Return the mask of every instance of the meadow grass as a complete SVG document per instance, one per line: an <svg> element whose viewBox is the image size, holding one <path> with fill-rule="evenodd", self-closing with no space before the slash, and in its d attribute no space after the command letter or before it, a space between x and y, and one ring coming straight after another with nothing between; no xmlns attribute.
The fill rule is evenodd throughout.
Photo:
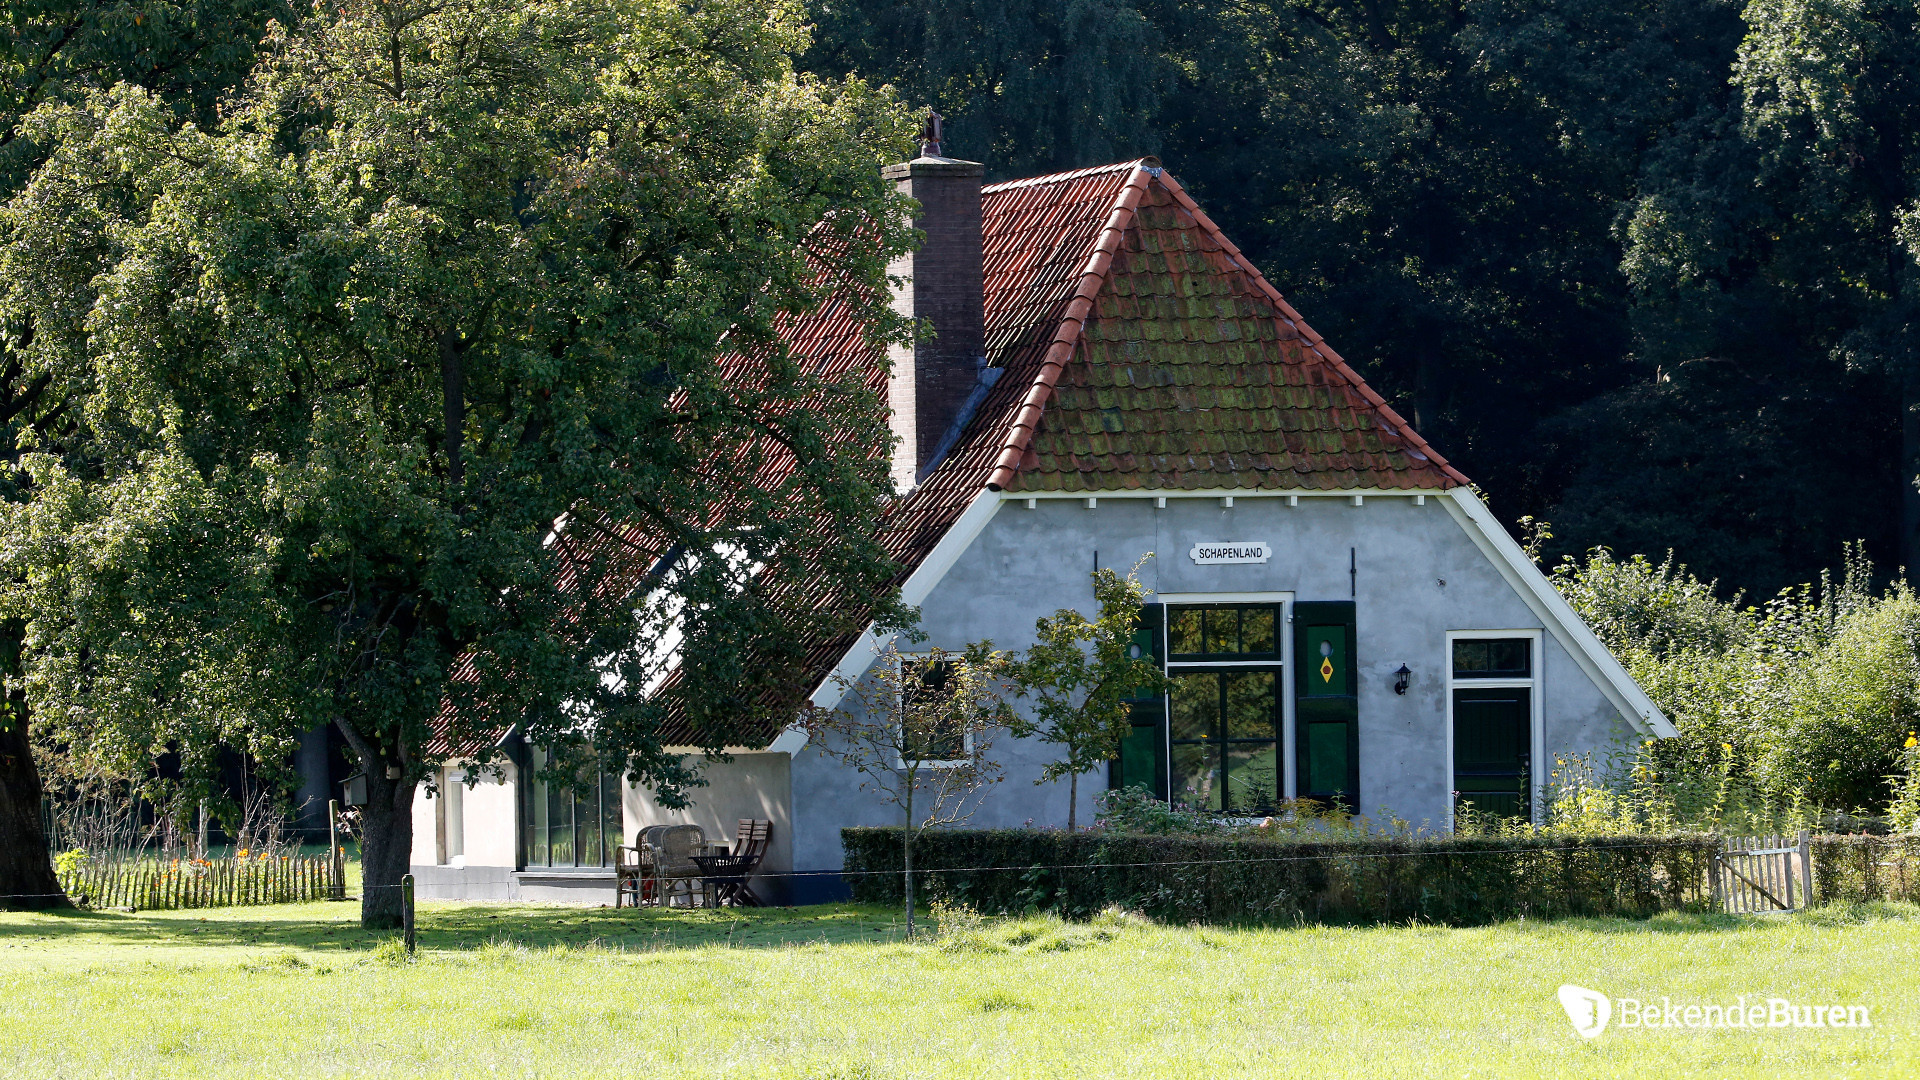
<svg viewBox="0 0 1920 1080"><path fill-rule="evenodd" d="M354 904L314 904L204 912L0 914L0 1074L39 1077L415 1076L1070 1077L1467 1076L1909 1076L1920 1067L1920 908L1860 905L1772 919L1672 914L1645 921L1576 920L1481 927L1166 928L1116 914L1078 925L1045 918L950 923L942 936L906 944L898 910L853 906L761 911L619 911L565 907L422 904L419 954L410 962L389 936L360 932ZM1591 1041L1576 1036L1554 995L1564 981L1619 996L1699 1002L1784 997L1799 1002L1869 1005L1871 1030L1610 1031Z"/></svg>

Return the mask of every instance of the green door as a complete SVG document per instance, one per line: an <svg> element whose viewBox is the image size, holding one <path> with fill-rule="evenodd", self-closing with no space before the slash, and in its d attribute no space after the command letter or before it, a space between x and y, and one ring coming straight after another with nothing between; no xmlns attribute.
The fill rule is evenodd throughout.
<svg viewBox="0 0 1920 1080"><path fill-rule="evenodd" d="M1530 817L1531 689L1521 688L1466 688L1453 690L1454 724L1454 785L1456 810L1469 803L1476 812L1505 817Z"/></svg>

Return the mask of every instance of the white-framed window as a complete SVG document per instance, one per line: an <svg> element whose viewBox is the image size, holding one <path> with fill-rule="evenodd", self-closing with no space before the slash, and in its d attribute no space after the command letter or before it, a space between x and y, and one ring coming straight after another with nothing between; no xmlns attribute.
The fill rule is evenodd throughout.
<svg viewBox="0 0 1920 1080"><path fill-rule="evenodd" d="M1449 824L1466 803L1477 812L1538 821L1541 813L1538 763L1543 756L1543 632L1538 629L1451 630L1447 634L1447 755L1450 793Z"/></svg>
<svg viewBox="0 0 1920 1080"><path fill-rule="evenodd" d="M1163 593L1153 596L1143 617L1143 633L1173 684L1167 695L1136 709L1132 734L1123 744L1109 784L1143 786L1161 798L1225 813L1262 813L1277 800L1294 798L1296 772L1294 696L1288 676L1293 647L1292 592L1243 592L1235 593Z"/></svg>
<svg viewBox="0 0 1920 1080"><path fill-rule="evenodd" d="M467 774L463 769L450 767L443 771L439 787L440 797L437 801L441 864L456 867L465 866L464 837L464 802Z"/></svg>
<svg viewBox="0 0 1920 1080"><path fill-rule="evenodd" d="M971 765L974 753L974 732L963 716L955 715L944 719L936 718L930 730L917 730L910 734L900 730L902 725L896 721L898 747L908 753L896 753L895 768L904 770L912 765L922 768L959 768ZM895 683L897 693L910 699L918 692L939 694L953 668L952 660L937 661L929 654L902 654L899 660L905 669ZM906 718L911 701L901 701L897 717Z"/></svg>

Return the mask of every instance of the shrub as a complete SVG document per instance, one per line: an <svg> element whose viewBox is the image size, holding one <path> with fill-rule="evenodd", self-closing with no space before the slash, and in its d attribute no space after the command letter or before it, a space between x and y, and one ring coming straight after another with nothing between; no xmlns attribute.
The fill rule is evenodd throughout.
<svg viewBox="0 0 1920 1080"><path fill-rule="evenodd" d="M1462 838L1380 837L1281 841L1230 834L1207 836L971 829L922 833L915 847L915 889L940 902L990 914L1050 913L1081 920L1114 906L1167 921L1233 923L1317 922L1353 924L1415 920L1462 925L1519 917L1608 916L1643 917L1659 911L1697 907L1708 901L1706 868L1715 842L1709 836L1685 835L1624 839L1562 836ZM904 895L898 828L855 828L842 831L849 882L857 901L898 904Z"/></svg>
<svg viewBox="0 0 1920 1080"><path fill-rule="evenodd" d="M1553 572L1556 586L1676 726L1680 736L1653 747L1648 759L1663 781L1716 792L1750 817L1779 819L1818 808L1881 811L1895 795L1888 781L1903 740L1920 722L1920 597L1902 580L1877 593L1870 588L1872 566L1850 547L1841 579L1786 590L1761 607L1717 599L1713 588L1670 560L1657 566L1640 555L1623 560L1597 549L1584 562L1567 559Z"/></svg>
<svg viewBox="0 0 1920 1080"><path fill-rule="evenodd" d="M1816 900L1820 903L1891 901L1920 901L1920 836L1862 836L1822 836L1813 838L1812 848Z"/></svg>

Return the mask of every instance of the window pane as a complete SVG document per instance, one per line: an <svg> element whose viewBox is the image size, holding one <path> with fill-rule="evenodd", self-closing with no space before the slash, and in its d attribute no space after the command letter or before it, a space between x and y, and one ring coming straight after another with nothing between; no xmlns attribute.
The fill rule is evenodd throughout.
<svg viewBox="0 0 1920 1080"><path fill-rule="evenodd" d="M1243 651L1249 654L1275 654L1278 648L1275 633L1275 615L1273 607L1243 609L1241 627Z"/></svg>
<svg viewBox="0 0 1920 1080"><path fill-rule="evenodd" d="M1531 640L1523 639L1456 639L1453 648L1454 676L1465 678L1528 678L1531 672L1530 653Z"/></svg>
<svg viewBox="0 0 1920 1080"><path fill-rule="evenodd" d="M1238 742L1227 744L1227 768L1230 809L1255 810L1270 808L1276 803L1280 789L1277 743Z"/></svg>
<svg viewBox="0 0 1920 1080"><path fill-rule="evenodd" d="M602 774L601 782L602 831L605 845L601 865L611 865L613 861L612 849L625 843L623 835L624 823L622 800L623 778L618 772Z"/></svg>
<svg viewBox="0 0 1920 1080"><path fill-rule="evenodd" d="M1272 671L1234 672L1226 676L1226 737L1230 739L1251 738L1276 738L1278 734L1276 723L1276 673Z"/></svg>
<svg viewBox="0 0 1920 1080"><path fill-rule="evenodd" d="M1172 654L1196 654L1201 652L1202 624L1201 610L1196 608L1173 609L1169 630L1169 649Z"/></svg>
<svg viewBox="0 0 1920 1080"><path fill-rule="evenodd" d="M1215 738L1219 709L1219 675L1210 673L1178 675L1173 678L1171 738L1176 741Z"/></svg>
<svg viewBox="0 0 1920 1080"><path fill-rule="evenodd" d="M544 765L544 754L536 749L530 753L530 767L522 778L527 787L526 799L529 804L531 822L527 857L529 865L544 866L551 865L548 841L549 807L545 782L537 779L537 770Z"/></svg>
<svg viewBox="0 0 1920 1080"><path fill-rule="evenodd" d="M1205 638L1202 652L1206 654L1229 654L1239 652L1238 637L1238 625L1239 611L1232 609L1207 609L1205 613Z"/></svg>
<svg viewBox="0 0 1920 1080"><path fill-rule="evenodd" d="M577 865L592 866L601 865L599 825L597 770L589 771L583 770L585 784L574 791L574 821Z"/></svg>
<svg viewBox="0 0 1920 1080"><path fill-rule="evenodd" d="M1219 781L1219 753L1215 744L1176 744L1172 747L1173 801L1193 808L1221 810L1222 787Z"/></svg>
<svg viewBox="0 0 1920 1080"><path fill-rule="evenodd" d="M558 867L574 866L574 858L572 809L573 803L571 792L562 789L562 785L551 783L548 787L548 840L550 852L550 865Z"/></svg>
<svg viewBox="0 0 1920 1080"><path fill-rule="evenodd" d="M935 761L954 761L966 758L964 723L958 715L950 715L941 708L953 673L952 664L911 661L903 682L903 690L907 697L905 719L907 726L905 744L908 758Z"/></svg>

